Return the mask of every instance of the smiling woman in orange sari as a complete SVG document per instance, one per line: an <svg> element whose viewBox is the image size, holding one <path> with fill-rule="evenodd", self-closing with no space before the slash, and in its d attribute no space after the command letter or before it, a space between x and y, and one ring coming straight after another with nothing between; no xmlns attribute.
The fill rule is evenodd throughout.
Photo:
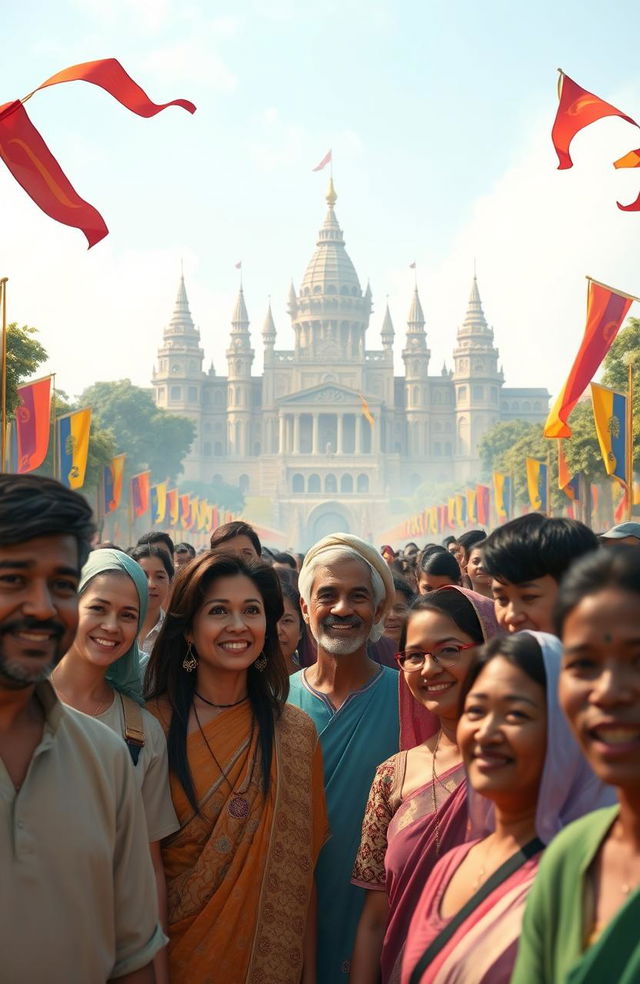
<svg viewBox="0 0 640 984"><path fill-rule="evenodd" d="M162 844L168 894L171 981L175 984L208 984L214 980L240 984L293 984L314 980L313 873L319 851L327 835L322 762L315 728L306 714L285 703L289 680L277 640L277 623L283 609L277 575L264 565L248 566L237 558L206 554L187 565L178 575L168 612L149 663L146 682L154 710L167 731L172 794L181 829Z"/></svg>

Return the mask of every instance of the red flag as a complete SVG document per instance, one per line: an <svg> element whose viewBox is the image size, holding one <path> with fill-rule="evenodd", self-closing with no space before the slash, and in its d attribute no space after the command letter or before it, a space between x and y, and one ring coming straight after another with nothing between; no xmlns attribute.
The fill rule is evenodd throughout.
<svg viewBox="0 0 640 984"><path fill-rule="evenodd" d="M486 525L489 523L490 501L490 494L489 487L484 485L478 484L476 487L476 502L477 520L480 525Z"/></svg>
<svg viewBox="0 0 640 984"><path fill-rule="evenodd" d="M622 523L626 518L628 511L628 490L625 488L624 492L614 510L614 517L615 523Z"/></svg>
<svg viewBox="0 0 640 984"><path fill-rule="evenodd" d="M579 399L594 375L613 342L633 300L637 299L631 295L624 294L589 278L588 290L587 321L582 342L574 361L567 380L548 416L544 430L544 436L548 438L570 437L572 432L567 422L568 418Z"/></svg>
<svg viewBox="0 0 640 984"><path fill-rule="evenodd" d="M318 164L311 170L315 172L322 170L328 163L332 161L332 151L331 148Z"/></svg>
<svg viewBox="0 0 640 984"><path fill-rule="evenodd" d="M196 110L195 105L188 100L178 99L162 104L155 104L128 74L120 63L114 57L73 65L55 74L39 86L34 92L56 84L73 81L85 81L96 85L104 89L130 111L145 118L151 118L169 106L178 106L193 114Z"/></svg>
<svg viewBox="0 0 640 984"><path fill-rule="evenodd" d="M180 525L185 529L190 529L191 523L191 498L189 494L182 494L180 497Z"/></svg>
<svg viewBox="0 0 640 984"><path fill-rule="evenodd" d="M108 229L101 215L78 195L28 116L21 102L15 101L0 106L0 155L14 177L36 204L49 216L59 222L81 229L87 238L90 248L108 234ZM130 77L116 59L105 59L72 66L54 75L31 93L29 97L41 89L64 82L83 80L99 86L107 91L125 107L143 117L152 117L168 106L177 105L193 113L196 107L190 102L180 99L164 104L155 104Z"/></svg>
<svg viewBox="0 0 640 984"><path fill-rule="evenodd" d="M552 140L559 159L558 169L566 169L573 166L569 151L572 139L584 127L607 116L618 116L633 125L638 125L634 120L610 104L584 89L561 71L558 84L559 96L559 104L552 131Z"/></svg>
<svg viewBox="0 0 640 984"><path fill-rule="evenodd" d="M41 380L18 387L17 392L20 402L15 411L18 455L17 462L17 473L26 473L37 469L45 460L49 448L51 400L51 376Z"/></svg>
<svg viewBox="0 0 640 984"><path fill-rule="evenodd" d="M146 513L149 509L150 501L150 471L146 471L131 477L131 498L133 510L135 517L140 517Z"/></svg>
<svg viewBox="0 0 640 984"><path fill-rule="evenodd" d="M14 177L32 199L47 215L61 223L81 229L84 233L90 248L108 234L108 229L102 217L95 208L81 198L70 183L38 131L31 122L21 103L17 101L0 107L0 156Z"/></svg>

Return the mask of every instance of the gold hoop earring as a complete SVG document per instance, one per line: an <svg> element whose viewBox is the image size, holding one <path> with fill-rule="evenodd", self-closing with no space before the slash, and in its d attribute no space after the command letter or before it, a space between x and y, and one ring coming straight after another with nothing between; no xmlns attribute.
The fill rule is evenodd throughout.
<svg viewBox="0 0 640 984"><path fill-rule="evenodd" d="M263 672L267 665L268 660L263 651L259 656L254 662L254 666L259 672Z"/></svg>
<svg viewBox="0 0 640 984"><path fill-rule="evenodd" d="M185 671L189 673L193 672L198 667L198 661L196 656L193 652L192 643L188 641L187 646L187 651L182 662L182 666Z"/></svg>

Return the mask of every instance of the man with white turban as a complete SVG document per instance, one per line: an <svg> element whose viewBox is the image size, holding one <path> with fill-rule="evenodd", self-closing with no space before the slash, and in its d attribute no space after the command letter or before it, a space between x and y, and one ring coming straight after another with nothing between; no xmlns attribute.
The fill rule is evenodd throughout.
<svg viewBox="0 0 640 984"><path fill-rule="evenodd" d="M376 767L399 748L398 672L374 662L367 656L367 645L382 635L385 617L395 597L392 575L384 559L373 546L351 534L334 534L324 538L308 551L298 579L303 616L317 644L317 663L290 677L290 701L310 715L317 727L324 757L325 783L331 835L320 856L316 871L318 898L317 984L337 984L348 979L352 951L365 892L351 883L352 866L358 849L365 806Z"/></svg>

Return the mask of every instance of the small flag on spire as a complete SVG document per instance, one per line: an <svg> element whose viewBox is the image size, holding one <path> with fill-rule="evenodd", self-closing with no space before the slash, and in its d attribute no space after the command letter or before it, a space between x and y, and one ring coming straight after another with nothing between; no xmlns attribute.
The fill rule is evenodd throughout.
<svg viewBox="0 0 640 984"><path fill-rule="evenodd" d="M362 414L371 426L375 426L375 418L374 418L364 394L360 393L361 405L361 410Z"/></svg>
<svg viewBox="0 0 640 984"><path fill-rule="evenodd" d="M409 268L412 269L416 270L416 263L414 260L413 262L409 264Z"/></svg>
<svg viewBox="0 0 640 984"><path fill-rule="evenodd" d="M242 267L242 261L239 261L235 263L235 269L241 269Z"/></svg>
<svg viewBox="0 0 640 984"><path fill-rule="evenodd" d="M322 170L328 163L332 162L332 150L330 149L327 153L322 159L311 171L315 172Z"/></svg>

